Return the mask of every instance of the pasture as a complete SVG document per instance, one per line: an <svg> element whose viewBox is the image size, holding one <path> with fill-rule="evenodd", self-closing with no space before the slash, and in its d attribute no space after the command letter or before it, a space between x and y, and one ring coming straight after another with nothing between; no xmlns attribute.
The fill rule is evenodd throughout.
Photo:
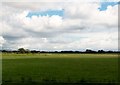
<svg viewBox="0 0 120 85"><path fill-rule="evenodd" d="M36 54L15 54L9 53L5 54L6 53L2 54L2 76L3 80L2 80L4 84L6 83L10 83L17 82L15 83L28 82L38 82L42 83L47 82L51 82L72 83L86 82L93 83L91 82L98 83L105 83L110 82L114 83L118 82L118 54L52 54L48 53Z"/></svg>

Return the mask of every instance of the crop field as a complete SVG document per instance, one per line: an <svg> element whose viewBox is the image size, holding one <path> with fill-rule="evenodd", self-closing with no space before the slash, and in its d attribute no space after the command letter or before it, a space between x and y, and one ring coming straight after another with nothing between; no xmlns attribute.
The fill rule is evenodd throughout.
<svg viewBox="0 0 120 85"><path fill-rule="evenodd" d="M36 54L9 54L11 53L5 54L6 53L2 54L2 74L3 83L11 83L18 82L16 83L23 82L55 82L70 83L89 82L89 83L93 82L102 83L111 82L115 83L118 82L118 54L52 54L48 53Z"/></svg>

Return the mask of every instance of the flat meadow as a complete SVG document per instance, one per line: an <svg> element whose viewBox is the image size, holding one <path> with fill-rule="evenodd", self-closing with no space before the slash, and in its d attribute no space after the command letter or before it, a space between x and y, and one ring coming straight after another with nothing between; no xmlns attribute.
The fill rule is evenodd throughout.
<svg viewBox="0 0 120 85"><path fill-rule="evenodd" d="M70 83L74 83L85 82L94 83L92 82L99 83L105 83L110 82L114 83L118 82L118 54L69 54L49 53L43 53L31 54L33 53L25 54L21 54L7 53L3 53L2 56L2 82L5 83L10 83L33 82L37 82L44 83L49 82Z"/></svg>

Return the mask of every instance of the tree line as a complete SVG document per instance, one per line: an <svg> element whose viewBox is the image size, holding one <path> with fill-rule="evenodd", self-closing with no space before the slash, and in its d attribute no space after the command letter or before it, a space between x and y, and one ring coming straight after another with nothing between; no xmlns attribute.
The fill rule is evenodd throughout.
<svg viewBox="0 0 120 85"><path fill-rule="evenodd" d="M120 53L120 51L110 51L112 50L107 51L101 50L96 51L89 49L84 50L86 51L71 51L73 50L67 51L42 51L32 50L21 48L17 49L19 50L10 50L12 51L8 50L0 50L0 52L5 53L18 53L16 54L21 53Z"/></svg>

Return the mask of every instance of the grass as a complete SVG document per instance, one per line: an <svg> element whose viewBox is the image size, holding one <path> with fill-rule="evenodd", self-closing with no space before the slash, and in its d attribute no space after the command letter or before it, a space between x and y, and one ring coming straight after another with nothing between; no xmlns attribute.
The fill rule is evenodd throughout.
<svg viewBox="0 0 120 85"><path fill-rule="evenodd" d="M99 82L103 83L108 82L118 82L118 55L116 54L3 54L2 67L3 65L3 83L8 82L28 82L32 81L37 82L59 82L68 83L87 82Z"/></svg>

